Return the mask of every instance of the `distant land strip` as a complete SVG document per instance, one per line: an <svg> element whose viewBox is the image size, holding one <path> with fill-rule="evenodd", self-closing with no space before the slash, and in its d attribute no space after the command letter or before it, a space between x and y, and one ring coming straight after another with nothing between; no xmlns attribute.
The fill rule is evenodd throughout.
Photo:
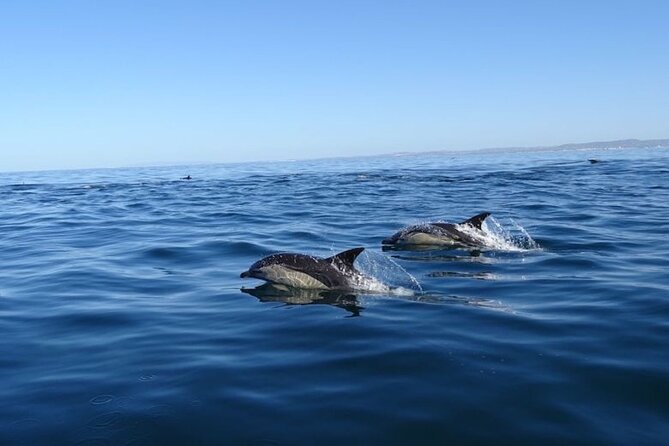
<svg viewBox="0 0 669 446"><path fill-rule="evenodd" d="M450 149L427 151L413 152L396 152L389 154L396 156L413 155L436 154L473 153L488 153L515 152L558 151L596 149L612 149L635 148L669 148L669 139L654 139L650 140L628 139L623 140L603 141L580 143L570 143L552 146L506 147L463 150L448 150Z"/></svg>

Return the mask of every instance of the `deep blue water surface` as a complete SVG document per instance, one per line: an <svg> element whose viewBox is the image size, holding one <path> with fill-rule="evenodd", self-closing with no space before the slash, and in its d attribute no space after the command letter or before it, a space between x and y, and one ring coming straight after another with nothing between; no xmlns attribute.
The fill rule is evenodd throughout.
<svg viewBox="0 0 669 446"><path fill-rule="evenodd" d="M255 164L0 174L0 445L111 445L476 444L645 445L669 443L669 149L640 149L475 155L430 155ZM368 247L358 263L382 282L415 290L401 294L349 293L343 301L299 295L264 295L240 288L261 285L238 277L255 260L280 250L327 256L354 246ZM478 255L461 250L381 251L380 241L407 224L436 220L458 221L487 210L518 249L485 250ZM193 181L178 180L189 173Z"/></svg>

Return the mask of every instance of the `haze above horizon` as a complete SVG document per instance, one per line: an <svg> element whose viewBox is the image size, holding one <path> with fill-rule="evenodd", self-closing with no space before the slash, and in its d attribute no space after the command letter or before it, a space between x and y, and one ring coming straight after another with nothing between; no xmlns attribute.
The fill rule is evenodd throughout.
<svg viewBox="0 0 669 446"><path fill-rule="evenodd" d="M241 2L85 2L9 1L0 3L0 171L30 170L314 158L493 147L550 146L572 141L602 141L628 138L657 139L666 137L666 124L669 120L669 45L664 24L669 4L660 1L520 2L505 5L493 1L462 4L433 1L411 2Z"/></svg>

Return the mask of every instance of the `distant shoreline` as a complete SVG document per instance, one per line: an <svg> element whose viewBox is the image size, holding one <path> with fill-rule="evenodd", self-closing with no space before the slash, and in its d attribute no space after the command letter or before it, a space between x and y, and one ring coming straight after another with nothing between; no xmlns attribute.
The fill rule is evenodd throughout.
<svg viewBox="0 0 669 446"><path fill-rule="evenodd" d="M603 149L616 149L637 148L641 149L654 148L669 148L669 139L654 139L650 140L628 139L622 140L603 141L580 143L571 143L549 146L504 147L461 150L439 150L416 152L398 152L387 154L393 156L406 156L431 154L436 155L444 154L465 153L475 153L479 154L490 153L506 153L529 152L558 151L586 150Z"/></svg>

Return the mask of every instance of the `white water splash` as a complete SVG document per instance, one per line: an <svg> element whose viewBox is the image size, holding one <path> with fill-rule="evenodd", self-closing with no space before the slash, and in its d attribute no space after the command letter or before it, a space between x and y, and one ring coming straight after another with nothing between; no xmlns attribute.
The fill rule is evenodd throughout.
<svg viewBox="0 0 669 446"><path fill-rule="evenodd" d="M356 289L377 293L401 296L412 296L423 291L421 286L415 277L409 273L395 261L389 257L381 253L365 250L358 259L357 267L364 275L354 279L353 284Z"/></svg>
<svg viewBox="0 0 669 446"><path fill-rule="evenodd" d="M458 230L477 240L487 249L491 249L501 251L515 252L537 250L541 248L522 226L510 218L512 227L505 227L497 220L490 215L483 223L481 231L468 225L458 225Z"/></svg>
<svg viewBox="0 0 669 446"><path fill-rule="evenodd" d="M366 277L359 277L350 281L354 292L355 291L370 294L380 294L394 296L415 296L417 292L411 289L399 286L397 287L387 285L378 279L372 276L368 276Z"/></svg>
<svg viewBox="0 0 669 446"><path fill-rule="evenodd" d="M391 258L383 254L365 249L356 260L355 267L362 274L353 276L348 278L351 288L355 291L373 294L381 294L395 296L413 296L424 293L418 280ZM339 253L333 244L330 248L332 255Z"/></svg>

